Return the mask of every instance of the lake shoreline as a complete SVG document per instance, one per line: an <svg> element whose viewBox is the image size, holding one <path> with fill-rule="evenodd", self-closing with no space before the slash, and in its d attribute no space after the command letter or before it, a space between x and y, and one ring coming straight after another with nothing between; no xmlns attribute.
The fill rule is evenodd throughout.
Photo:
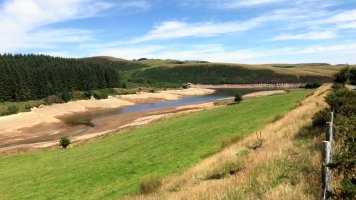
<svg viewBox="0 0 356 200"><path fill-rule="evenodd" d="M211 89L220 89L224 88L229 89L227 88L236 89L240 89L247 88L245 89L252 88L276 88L286 89L293 88L300 88L300 87L305 85L307 83L276 83L272 84L266 83L261 83L259 84L223 84L219 85L203 84L194 84L190 85L194 88Z"/></svg>
<svg viewBox="0 0 356 200"><path fill-rule="evenodd" d="M120 97L120 100L131 102L125 106L113 108L92 107L80 112L72 112L65 114L55 116L57 121L49 121L38 124L24 126L6 134L0 131L2 138L0 138L0 154L14 153L18 152L29 151L35 149L58 148L58 138L65 135L70 137L76 143L106 135L115 132L148 124L155 121L165 118L198 111L215 108L214 101L202 103L196 103L180 106L169 107L130 113L121 114L113 116L94 118L93 121L94 127L90 127L82 125L71 127L65 124L65 118L78 114L84 114L99 111L110 111L110 109L115 109L122 108L133 105L140 105L142 104L173 100L186 96L202 95L214 92L214 90L209 90L195 88L179 91L163 91L165 98L157 98L163 95L158 93L148 93L132 95L127 95ZM274 91L261 91L247 94L245 98L249 98L286 93L282 90ZM16 122L21 123L21 121Z"/></svg>

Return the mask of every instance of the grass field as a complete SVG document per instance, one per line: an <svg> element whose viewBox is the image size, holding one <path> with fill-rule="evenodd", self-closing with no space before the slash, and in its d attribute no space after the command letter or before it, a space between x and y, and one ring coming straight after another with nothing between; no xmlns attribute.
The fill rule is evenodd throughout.
<svg viewBox="0 0 356 200"><path fill-rule="evenodd" d="M210 153L219 151L224 140L240 135L246 136L261 128L267 123L282 113L286 112L295 106L297 102L303 99L310 91L303 90L286 94L259 98L247 100L240 104L233 106L195 113L169 120L165 120L149 126L118 135L111 136L104 139L75 148L64 150L54 150L4 157L0 157L0 199L113 199L138 192L138 183L145 176L152 175L165 176L180 172L195 164Z"/></svg>

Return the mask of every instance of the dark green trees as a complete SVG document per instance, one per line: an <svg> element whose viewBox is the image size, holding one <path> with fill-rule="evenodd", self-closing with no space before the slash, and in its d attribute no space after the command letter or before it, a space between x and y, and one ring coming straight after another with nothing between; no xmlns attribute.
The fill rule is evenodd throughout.
<svg viewBox="0 0 356 200"><path fill-rule="evenodd" d="M39 55L14 55L7 54L3 55L0 55L0 102L7 101L22 101L36 99L40 99L52 95L59 95L66 100L68 99L69 91L86 91L119 86L119 77L117 71L110 67L103 66L76 59L71 59Z"/></svg>

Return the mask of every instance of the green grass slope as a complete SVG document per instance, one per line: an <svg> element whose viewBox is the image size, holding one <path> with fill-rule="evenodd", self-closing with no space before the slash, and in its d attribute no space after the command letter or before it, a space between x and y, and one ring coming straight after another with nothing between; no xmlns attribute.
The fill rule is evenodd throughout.
<svg viewBox="0 0 356 200"><path fill-rule="evenodd" d="M139 62L135 62L118 58L102 56L97 56L99 57L92 57L84 58L80 59L91 63L98 64L111 67L117 71L119 72L135 70L145 68L151 67L150 66Z"/></svg>
<svg viewBox="0 0 356 200"><path fill-rule="evenodd" d="M172 67L157 67L140 70L132 74L132 78L140 79L153 80L157 82L172 83L179 83L179 84L187 82L209 84L223 84L228 83L228 84L251 83L297 83L304 82L302 83L315 82L332 82L332 77L324 74L312 73L300 73L301 70L294 72L290 68L282 69L278 68L274 69L264 67L222 64L194 64L192 65L179 65Z"/></svg>
<svg viewBox="0 0 356 200"><path fill-rule="evenodd" d="M108 57L92 57L83 59L96 64L109 65L115 68L121 76L123 81L135 86L173 87L178 87L183 83L190 82L194 83L215 84L223 84L228 83L232 84L249 83L288 83L333 82L333 74L340 70L340 67L331 65L324 63L288 64L276 64L254 65L241 64L221 63L209 63L205 61L184 61L172 60L146 59L130 61Z"/></svg>
<svg viewBox="0 0 356 200"><path fill-rule="evenodd" d="M259 98L247 100L238 105L195 113L169 120L165 120L147 127L108 137L101 140L72 149L62 150L53 150L42 152L28 153L21 155L9 156L0 158L0 199L116 199L124 195L137 193L139 180L148 175L155 175L164 176L179 172L195 164L210 152L215 152L220 149L222 141L238 135L245 136L251 134L282 113L286 112L295 106L296 102L302 100L310 91L303 90L286 94Z"/></svg>

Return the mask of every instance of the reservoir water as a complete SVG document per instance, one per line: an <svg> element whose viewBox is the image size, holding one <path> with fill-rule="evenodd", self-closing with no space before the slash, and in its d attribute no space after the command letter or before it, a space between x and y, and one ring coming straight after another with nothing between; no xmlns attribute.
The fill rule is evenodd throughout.
<svg viewBox="0 0 356 200"><path fill-rule="evenodd" d="M171 101L167 101L144 104L129 106L117 109L107 111L86 113L78 114L73 115L65 119L66 123L71 126L82 125L86 125L94 127L95 125L91 121L98 118L104 117L108 117L127 113L138 112L157 109L162 108L183 106L197 103L201 103L214 101L219 99L233 97L237 92L243 95L255 92L261 91L272 90L277 90L272 88L249 88L247 89L225 88L223 89L216 89L215 93L205 95L195 96L185 96L180 99Z"/></svg>

